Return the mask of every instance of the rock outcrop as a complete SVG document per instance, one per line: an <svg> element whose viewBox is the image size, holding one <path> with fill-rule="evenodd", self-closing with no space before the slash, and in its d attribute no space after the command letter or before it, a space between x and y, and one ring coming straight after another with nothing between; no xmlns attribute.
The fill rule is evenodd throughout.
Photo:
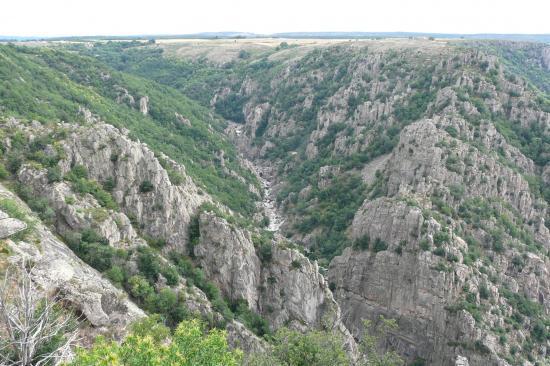
<svg viewBox="0 0 550 366"><path fill-rule="evenodd" d="M188 227L191 217L202 203L210 201L210 197L199 189L181 166L164 156L162 157L168 166L183 177L182 182L177 185L171 183L167 170L163 168L155 155L145 144L133 141L111 125L102 123L83 128L68 127L72 133L62 144L67 157L60 163L63 173L67 172L76 164L82 164L87 168L90 177L100 182L112 180L114 186L112 192L113 196L124 212L138 222L146 235L166 240L167 244L166 251L174 249L183 253L187 253ZM152 190L144 191L143 187L144 182L150 183Z"/></svg>
<svg viewBox="0 0 550 366"><path fill-rule="evenodd" d="M143 96L145 97L141 97L139 101L140 112L144 115L148 115L149 109L149 97L147 96Z"/></svg>
<svg viewBox="0 0 550 366"><path fill-rule="evenodd" d="M493 158L450 137L445 130L449 120L417 121L402 132L398 146L386 162L380 177L387 191L387 197L366 200L356 214L350 229L351 239L360 243L368 236L371 246L348 248L330 263L329 278L345 317L344 322L356 337L362 336L361 318L375 320L381 315L397 319L400 327L384 341L410 360L420 357L435 365L460 364L480 365L484 364L501 365L507 363L499 356L509 345L498 341L491 328L503 326L513 311L508 302L511 295L506 295L506 287L540 306L543 312L548 313L550 306L548 302L550 263L545 255L550 241L548 229L537 224L521 228L522 222L543 223L546 207L534 197L522 175ZM481 217L472 222L464 218L469 214L468 202L476 202L478 211L487 202L505 202L499 215L516 215L508 225L516 221L520 226L513 230L531 232L542 251L524 254L522 258L532 258L538 265L524 265L518 274L511 263L521 255L514 247L496 251L490 247L495 223L484 223ZM476 249L476 239L484 243L484 249L493 258L492 263L468 260ZM533 166L516 150L518 164L527 172ZM509 331L508 342L520 342L524 336L522 331ZM455 155L461 157L455 161L468 161L460 168L447 162ZM446 204L445 218L431 210ZM459 129L460 120L451 124L463 133L462 140L467 139L467 130ZM499 137L488 135L487 145ZM473 305L464 307L464 295ZM482 316L477 313L473 309L486 309ZM469 186L468 190L457 190L461 186ZM460 218L467 220L460 224L455 221ZM473 299L468 293L477 294Z"/></svg>
<svg viewBox="0 0 550 366"><path fill-rule="evenodd" d="M3 239L15 234L23 230L27 227L26 223L17 219L9 217L2 211L0 211L0 239Z"/></svg>
<svg viewBox="0 0 550 366"><path fill-rule="evenodd" d="M29 238L33 240L7 238L6 242L12 253L8 260L13 261L27 260L33 263L32 278L46 294L56 294L61 297L68 308L82 315L83 319L88 321L92 327L92 334L99 332L109 332L115 335L122 336L130 323L144 316L144 312L128 299L125 293L115 287L98 272L90 267L76 256L71 250L40 223L34 222ZM0 196L13 202L30 215L30 211L25 204L0 184ZM0 223L0 227L4 227L5 222L11 219L2 219ZM23 223L19 221L19 228L24 227ZM87 329L82 332L88 333Z"/></svg>
<svg viewBox="0 0 550 366"><path fill-rule="evenodd" d="M251 233L228 223L225 219L219 217L212 213L202 213L199 218L200 238L193 251L197 261L204 270L206 275L217 284L224 295L232 301L245 300L252 310L267 318L274 329L286 325L303 331L320 328L331 330L343 338L347 349L353 357L357 357L355 342L341 321L340 309L334 299L326 281L320 273L316 263L312 263L295 249L285 248L285 243L280 240L267 244L270 248L261 260L257 252L260 248L255 248Z"/></svg>

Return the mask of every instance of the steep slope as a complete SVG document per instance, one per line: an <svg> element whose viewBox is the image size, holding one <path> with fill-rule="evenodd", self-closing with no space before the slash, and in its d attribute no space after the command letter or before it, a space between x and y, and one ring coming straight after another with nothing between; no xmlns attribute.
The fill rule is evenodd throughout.
<svg viewBox="0 0 550 366"><path fill-rule="evenodd" d="M214 205L211 197L199 191L182 166L165 157L163 165L145 144L132 141L115 127L101 122L79 125L64 123L53 124L25 123L12 118L2 124L8 154L21 156L25 159L15 172L13 188L67 243L70 249L87 263L103 273L114 285L124 288L139 306L151 313L160 313L171 326L190 316L200 316L215 326L228 328L231 344L255 353L266 348L265 342L249 331L240 321L261 336L283 326L289 326L303 330L322 329L333 332L342 338L351 355L356 353L355 342L341 321L339 308L318 268L297 251L289 249L279 240L272 240L221 205ZM53 158L57 163L47 169L36 160L36 152L44 159ZM50 139L31 155L24 147ZM168 170L176 171L181 178L178 185L170 181ZM252 262L254 266L227 265L238 259ZM26 140L30 143L15 148L14 139ZM243 252L243 257L233 258L236 252ZM252 237L262 241L253 244ZM229 284L225 278L234 278ZM246 294L254 294L253 300Z"/></svg>
<svg viewBox="0 0 550 366"><path fill-rule="evenodd" d="M46 294L56 294L61 297L69 309L76 314L81 314L81 320L89 321L89 326L84 326L80 333L89 342L98 331L104 333L109 332L119 337L123 335L128 324L146 315L121 291L114 286L97 271L90 267L81 260L62 242L44 226L40 222L38 218L33 216L29 208L11 192L0 184L0 212L1 249L1 267L2 272L6 271L10 263L17 263L23 260L33 264L32 276L41 290Z"/></svg>
<svg viewBox="0 0 550 366"><path fill-rule="evenodd" d="M45 47L25 47L1 46L0 51L0 75L2 82L0 104L4 115L45 122L58 121L77 122L105 120L117 127L128 129L132 139L140 139L156 151L163 152L186 167L187 171L201 187L234 210L249 214L255 211L256 189L259 185L254 176L240 164L236 151L221 134L225 122L172 89L141 78L119 73L92 59ZM140 104L147 107L147 113L143 114Z"/></svg>
<svg viewBox="0 0 550 366"><path fill-rule="evenodd" d="M98 55L121 68L171 84L235 122L226 129L244 155L255 162L273 184L280 209L286 218L282 231L308 249L308 255L328 267L329 282L343 311L345 324L360 338L362 318L377 319L379 314L399 319L400 329L387 338L385 346L396 346L408 360L436 365L468 360L471 365L540 362L549 356L549 212L550 104L547 91L548 70L546 60L548 47L540 44L435 42L417 41L369 41L307 47L285 45L223 64L162 58L159 46L96 49ZM169 80L160 77L175 70L186 70ZM133 61L126 64L119 61L126 57Z"/></svg>

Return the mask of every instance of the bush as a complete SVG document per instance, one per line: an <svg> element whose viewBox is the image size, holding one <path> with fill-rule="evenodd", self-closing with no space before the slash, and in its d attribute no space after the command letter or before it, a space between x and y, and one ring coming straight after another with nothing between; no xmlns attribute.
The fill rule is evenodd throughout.
<svg viewBox="0 0 550 366"><path fill-rule="evenodd" d="M284 328L280 328L273 337L274 348L273 353L277 360L283 365L302 366L302 365L331 366L348 366L350 362L343 348L343 342L341 338L329 332L315 331L303 334L297 331Z"/></svg>
<svg viewBox="0 0 550 366"><path fill-rule="evenodd" d="M170 337L172 341L166 341L165 335L170 333L161 326L154 326L148 327L140 326L120 343L109 341L102 337L98 337L90 349L81 348L77 349L76 356L69 366L123 365L130 366L169 365L193 366L197 365L228 366L237 366L241 364L242 353L237 350L231 350L228 345L225 331L214 329L207 332L203 323L197 320L182 321Z"/></svg>
<svg viewBox="0 0 550 366"><path fill-rule="evenodd" d="M106 275L112 282L116 284L121 285L123 284L126 278L125 272L124 271L121 267L117 266L114 266L105 272Z"/></svg>
<svg viewBox="0 0 550 366"><path fill-rule="evenodd" d="M268 243L263 243L260 245L259 256L262 262L267 263L271 261L272 259L272 246L271 242L266 242Z"/></svg>
<svg viewBox="0 0 550 366"><path fill-rule="evenodd" d="M77 164L70 170L66 177L67 180L73 181L79 179L87 179L88 177L88 172L85 166L78 164Z"/></svg>
<svg viewBox="0 0 550 366"><path fill-rule="evenodd" d="M172 185L179 185L183 183L184 179L184 177L179 173L173 170L169 170L167 171L169 178L169 179Z"/></svg>
<svg viewBox="0 0 550 366"><path fill-rule="evenodd" d="M179 275L177 271L174 267L170 266L163 266L161 270L161 273L166 280L167 280L167 284L170 286L176 286L179 280Z"/></svg>
<svg viewBox="0 0 550 366"><path fill-rule="evenodd" d="M434 243L437 246L439 246L445 243L448 243L450 239L450 237L448 233L444 231L437 231L439 232L435 233L433 237Z"/></svg>
<svg viewBox="0 0 550 366"><path fill-rule="evenodd" d="M72 182L72 187L77 193L84 194L91 194L98 202L102 206L109 209L117 209L118 207L111 194L105 191L99 183L95 181L87 179L87 170L81 165L76 165L64 178Z"/></svg>
<svg viewBox="0 0 550 366"><path fill-rule="evenodd" d="M373 250L375 253L389 249L388 248L388 244L381 239L380 238L376 238L373 245Z"/></svg>
<svg viewBox="0 0 550 366"><path fill-rule="evenodd" d="M161 271L161 265L159 260L155 254L150 248L144 247L140 247L137 261L140 272L148 279L153 283L157 281L158 275Z"/></svg>
<svg viewBox="0 0 550 366"><path fill-rule="evenodd" d="M6 166L7 170L13 174L16 174L23 163L23 158L20 154L14 153L10 153L7 157L7 164Z"/></svg>
<svg viewBox="0 0 550 366"><path fill-rule="evenodd" d="M4 165L0 163L0 179L5 179L9 176L9 172L6 169Z"/></svg>
<svg viewBox="0 0 550 366"><path fill-rule="evenodd" d="M110 192L114 189L115 185L114 179L112 177L107 177L103 183L103 189L108 192Z"/></svg>
<svg viewBox="0 0 550 366"><path fill-rule="evenodd" d="M479 288L479 292L480 298L485 299L489 299L490 295L490 292L486 284L482 284Z"/></svg>
<svg viewBox="0 0 550 366"><path fill-rule="evenodd" d="M446 256L446 252L444 248L440 247L439 247L435 249L434 248L433 254L437 256L444 257Z"/></svg>
<svg viewBox="0 0 550 366"><path fill-rule="evenodd" d="M454 199L458 200L462 198L464 194L465 190L464 186L459 184L455 185L451 185L450 188L450 193L453 197Z"/></svg>
<svg viewBox="0 0 550 366"><path fill-rule="evenodd" d="M365 234L359 238L355 239L353 243L353 248L357 249L358 250L367 250L369 247L370 242L370 238L368 234Z"/></svg>
<svg viewBox="0 0 550 366"><path fill-rule="evenodd" d="M154 290L147 279L139 275L135 275L130 277L127 284L127 288L130 294L135 298L142 300L144 300L154 294Z"/></svg>
<svg viewBox="0 0 550 366"><path fill-rule="evenodd" d="M153 184L149 181L148 180L144 180L140 185L139 189L141 193L144 193L151 192L154 188Z"/></svg>
<svg viewBox="0 0 550 366"><path fill-rule="evenodd" d="M429 241L425 238L421 240L419 244L420 248L424 251L429 251L431 246Z"/></svg>
<svg viewBox="0 0 550 366"><path fill-rule="evenodd" d="M300 269L302 267L302 263L301 262L297 260L293 260L291 263L292 270L293 269Z"/></svg>
<svg viewBox="0 0 550 366"><path fill-rule="evenodd" d="M235 315L236 318L244 324L245 324L247 328L255 333L256 335L261 336L271 334L269 323L260 315L256 313L249 309L247 302L243 299L232 304L231 309Z"/></svg>
<svg viewBox="0 0 550 366"><path fill-rule="evenodd" d="M58 182L62 180L63 178L60 168L58 166L54 166L47 169L47 175L48 181L49 183Z"/></svg>

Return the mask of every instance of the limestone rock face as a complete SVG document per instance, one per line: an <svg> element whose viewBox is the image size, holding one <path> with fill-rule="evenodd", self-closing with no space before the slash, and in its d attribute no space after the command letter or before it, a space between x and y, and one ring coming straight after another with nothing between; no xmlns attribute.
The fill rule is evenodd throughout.
<svg viewBox="0 0 550 366"><path fill-rule="evenodd" d="M34 264L32 275L34 280L45 293L58 293L66 303L82 314L94 328L107 330L118 336L123 335L128 324L146 315L135 304L128 299L124 292L116 288L98 272L90 267L77 257L65 244L61 242L46 228L41 223L36 223L33 227L32 235L34 239L32 244L25 241L7 239L7 244L14 254L8 258L12 261L29 260ZM18 202L20 206L27 210L26 205L0 184L0 196L9 198ZM2 227L2 222L10 219L2 219L0 225Z"/></svg>
<svg viewBox="0 0 550 366"><path fill-rule="evenodd" d="M3 239L15 234L23 230L27 227L26 223L17 219L9 217L4 212L0 211L0 239Z"/></svg>
<svg viewBox="0 0 550 366"><path fill-rule="evenodd" d="M241 323L237 321L233 321L226 326L228 341L230 347L240 349L246 352L247 354L260 353L266 352L268 348L268 344L262 339L257 336L251 332Z"/></svg>
<svg viewBox="0 0 550 366"><path fill-rule="evenodd" d="M139 103L140 107L140 111L143 115L147 115L149 110L149 97L147 96L145 96L140 98Z"/></svg>
<svg viewBox="0 0 550 366"><path fill-rule="evenodd" d="M194 249L194 253L201 266L204 270L207 277L214 279L226 297L232 301L245 300L250 308L257 311L259 294L258 289L260 282L260 261L256 254L249 232L230 227L226 221L214 215L204 213L199 217L200 239L199 244Z"/></svg>
<svg viewBox="0 0 550 366"><path fill-rule="evenodd" d="M345 314L344 323L357 338L362 335L361 319L368 318L374 321L381 315L397 319L400 327L384 341L393 346L410 361L419 356L432 365L466 364L473 365L506 365L506 361L499 356L506 348L490 328L501 326L514 309L508 302L505 287L535 303L547 314L550 309L548 298L550 294L550 262L544 254L550 244L548 228L543 227L547 206L534 196L522 174L489 155L464 143L471 135L468 127L460 119L437 118L413 123L402 131L398 145L387 160L379 177L387 191L385 197L366 199L356 213L349 231L352 241L370 237L369 248L349 247L330 263L329 280L335 291L335 297ZM543 251L520 254L512 245L499 251L491 250L495 224L468 220L469 202L475 202L477 208L492 204L502 205L500 215L510 217L519 224L530 222L526 227L514 229L529 232ZM512 147L501 143L499 133L488 128L484 143L489 149L501 146L500 150L525 171L535 172L532 162ZM478 240L493 262L466 261ZM475 317L462 307L467 292L477 295L467 299L488 310ZM508 341L522 343L523 332L513 330L507 333ZM450 346L461 343L474 345L483 351L466 353L464 346ZM444 218L432 210L437 205L451 213ZM449 135L449 125L461 134L460 140ZM517 243L511 230L506 242ZM521 269L514 269L513 261L518 262L521 255Z"/></svg>
<svg viewBox="0 0 550 366"><path fill-rule="evenodd" d="M165 250L173 249L183 252L187 252L188 226L192 215L201 204L211 200L207 194L199 193L199 189L185 172L184 168L164 156L170 167L184 177L183 182L177 186L171 183L167 172L160 164L154 153L144 144L132 141L113 126L101 123L88 128L74 128L70 136L62 143L67 157L60 164L64 173L69 171L72 165L81 164L86 167L91 178L101 182L111 178L114 184L113 196L126 215L132 217L143 226L144 233L152 237L165 239L168 245ZM143 192L141 187L144 182L149 182L153 187L152 191Z"/></svg>
<svg viewBox="0 0 550 366"><path fill-rule="evenodd" d="M272 243L271 259L262 262L257 255L249 232L233 225L211 213L202 213L199 218L200 238L194 249L195 256L208 278L215 282L225 296L232 300L245 300L251 309L266 317L274 329L287 325L304 331L319 328L331 329L343 337L346 347L354 358L356 350L355 342L341 321L340 309L328 287L328 283L320 273L316 263L312 263L296 250L284 248L281 242Z"/></svg>

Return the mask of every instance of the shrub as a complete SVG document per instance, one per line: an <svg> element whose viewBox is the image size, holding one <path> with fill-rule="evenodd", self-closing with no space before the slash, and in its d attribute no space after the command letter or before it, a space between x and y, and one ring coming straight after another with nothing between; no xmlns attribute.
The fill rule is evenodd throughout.
<svg viewBox="0 0 550 366"><path fill-rule="evenodd" d="M365 234L359 238L355 239L353 243L353 248L360 250L367 250L369 247L370 242L370 238L368 234Z"/></svg>
<svg viewBox="0 0 550 366"><path fill-rule="evenodd" d="M488 299L490 296L490 292L486 284L484 282L479 288L479 292L480 298L484 299Z"/></svg>
<svg viewBox="0 0 550 366"><path fill-rule="evenodd" d="M228 345L225 331L214 329L207 332L204 324L197 320L186 320L181 322L171 336L171 341L166 341L165 335L170 333L161 326L152 326L148 327L140 326L120 343L113 341L108 341L104 338L98 337L90 349L81 348L77 350L75 359L68 366L122 365L133 366L164 365L168 364L186 366L204 365L237 366L241 364L242 353L237 350L231 350Z"/></svg>
<svg viewBox="0 0 550 366"><path fill-rule="evenodd" d="M122 268L118 266L114 266L105 272L106 275L112 282L116 284L121 285L124 283L125 279L125 274Z"/></svg>
<svg viewBox="0 0 550 366"><path fill-rule="evenodd" d="M430 242L425 238L421 240L419 244L420 248L424 251L429 251L430 249Z"/></svg>
<svg viewBox="0 0 550 366"><path fill-rule="evenodd" d="M88 172L85 166L78 164L77 164L70 170L66 177L67 180L73 181L79 179L87 179L88 177Z"/></svg>
<svg viewBox="0 0 550 366"><path fill-rule="evenodd" d="M167 170L167 171L169 178L170 181L172 185L179 185L183 183L184 179L184 177L179 173L173 170Z"/></svg>
<svg viewBox="0 0 550 366"><path fill-rule="evenodd" d="M273 337L274 349L274 355L279 362L274 364L291 365L342 366L351 364L343 348L343 342L339 337L329 332L314 331L303 334L297 331L284 328L280 328Z"/></svg>
<svg viewBox="0 0 550 366"><path fill-rule="evenodd" d="M9 172L6 169L4 165L0 163L0 179L5 179L9 176Z"/></svg>
<svg viewBox="0 0 550 366"><path fill-rule="evenodd" d="M514 256L512 259L512 263L513 265L521 270L523 268L524 264L523 258L519 256Z"/></svg>
<svg viewBox="0 0 550 366"><path fill-rule="evenodd" d="M291 267L294 269L300 269L302 266L301 262L297 260L293 260L291 263Z"/></svg>
<svg viewBox="0 0 550 366"><path fill-rule="evenodd" d="M247 302L244 300L240 300L235 302L231 305L231 309L235 315L236 318L246 325L246 327L254 332L257 336L263 336L271 333L268 322L260 315L256 313L249 309Z"/></svg>
<svg viewBox="0 0 550 366"><path fill-rule="evenodd" d="M161 249L165 247L166 245L166 240L163 238L158 237L156 238L149 236L145 235L144 237L148 244L150 246L154 248Z"/></svg>
<svg viewBox="0 0 550 366"><path fill-rule="evenodd" d="M174 267L170 266L163 266L161 270L161 273L166 280L167 280L167 284L170 286L176 286L179 280L179 275L177 271Z"/></svg>
<svg viewBox="0 0 550 366"><path fill-rule="evenodd" d="M446 253L445 249L441 247L440 247L433 249L433 254L437 256L444 257L445 257Z"/></svg>
<svg viewBox="0 0 550 366"><path fill-rule="evenodd" d="M16 153L10 153L7 157L7 163L6 167L8 171L14 174L16 174L23 163L23 158L20 154Z"/></svg>
<svg viewBox="0 0 550 366"><path fill-rule="evenodd" d="M110 192L114 189L115 185L114 179L112 177L107 177L103 183L103 189L108 192Z"/></svg>
<svg viewBox="0 0 550 366"><path fill-rule="evenodd" d="M433 237L434 243L437 246L439 246L445 243L449 242L450 238L449 234L447 232L443 231L437 231L439 232L435 233Z"/></svg>
<svg viewBox="0 0 550 366"><path fill-rule="evenodd" d="M144 247L140 247L137 261L140 272L148 279L153 282L156 282L158 275L161 271L161 265L159 260L155 254L150 248Z"/></svg>
<svg viewBox="0 0 550 366"><path fill-rule="evenodd" d="M260 245L259 252L259 256L262 262L267 263L271 261L272 259L272 247L271 242L266 242L268 243L263 243Z"/></svg>
<svg viewBox="0 0 550 366"><path fill-rule="evenodd" d="M545 341L550 339L550 331L549 326L544 324L545 323L541 320L537 320L537 321L534 326L531 333L533 337L537 342L542 343Z"/></svg>
<svg viewBox="0 0 550 366"><path fill-rule="evenodd" d="M47 169L47 175L48 181L49 183L58 182L62 180L63 178L60 168L58 166L54 166Z"/></svg>
<svg viewBox="0 0 550 366"><path fill-rule="evenodd" d="M373 250L375 253L386 250L388 249L388 245L386 242L379 238L376 238L373 244Z"/></svg>
<svg viewBox="0 0 550 366"><path fill-rule="evenodd" d="M149 297L154 294L154 290L147 279L139 275L135 275L130 277L127 285L129 293L135 298L143 300Z"/></svg>
<svg viewBox="0 0 550 366"><path fill-rule="evenodd" d="M144 193L151 192L154 188L153 184L149 181L148 180L144 180L140 185L139 189L141 193Z"/></svg>
<svg viewBox="0 0 550 366"><path fill-rule="evenodd" d="M456 185L451 185L450 188L450 194L452 195L454 199L458 200L462 198L464 194L465 189L463 185L458 184Z"/></svg>
<svg viewBox="0 0 550 366"><path fill-rule="evenodd" d="M458 136L458 132L456 128L453 126L447 126L445 129L446 132L454 138L456 138Z"/></svg>

